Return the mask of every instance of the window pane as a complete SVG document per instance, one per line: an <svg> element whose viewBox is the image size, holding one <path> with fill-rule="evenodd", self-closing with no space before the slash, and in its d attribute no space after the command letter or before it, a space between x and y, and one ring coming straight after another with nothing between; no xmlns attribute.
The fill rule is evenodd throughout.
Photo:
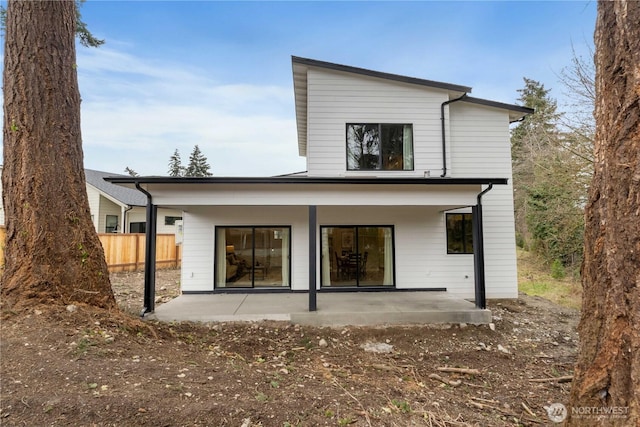
<svg viewBox="0 0 640 427"><path fill-rule="evenodd" d="M133 222L131 223L130 224L130 233L145 233L146 229L146 223L144 222Z"/></svg>
<svg viewBox="0 0 640 427"><path fill-rule="evenodd" d="M464 224L464 232L465 234L464 239L465 253L469 254L473 253L473 229L472 214L463 214Z"/></svg>
<svg viewBox="0 0 640 427"><path fill-rule="evenodd" d="M118 216L114 215L106 215L105 227L105 231L106 233L110 233L117 232L118 226Z"/></svg>
<svg viewBox="0 0 640 427"><path fill-rule="evenodd" d="M347 124L347 170L413 170L413 141L411 124Z"/></svg>
<svg viewBox="0 0 640 427"><path fill-rule="evenodd" d="M225 273L224 280L227 287L251 287L252 285L249 273L252 257L252 228L223 228L225 242L223 255L225 258Z"/></svg>
<svg viewBox="0 0 640 427"><path fill-rule="evenodd" d="M446 214L447 248L447 253L452 254L473 254L472 214Z"/></svg>
<svg viewBox="0 0 640 427"><path fill-rule="evenodd" d="M175 225L175 221L178 220L182 220L182 217L176 216L165 216L165 225Z"/></svg>
<svg viewBox="0 0 640 427"><path fill-rule="evenodd" d="M255 257L253 267L254 286L259 287L288 286L285 282L285 278L288 283L288 259L289 229L281 228L257 228L255 230ZM285 251L285 244L287 247Z"/></svg>
<svg viewBox="0 0 640 427"><path fill-rule="evenodd" d="M414 170L413 157L413 144L412 125L404 125L403 134L403 170Z"/></svg>
<svg viewBox="0 0 640 427"><path fill-rule="evenodd" d="M322 287L351 286L393 286L393 238L392 227L361 227L342 226L338 227L321 227L322 277Z"/></svg>
<svg viewBox="0 0 640 427"><path fill-rule="evenodd" d="M349 170L370 170L379 169L380 157L380 136L377 124L349 124L347 127L347 166Z"/></svg>
<svg viewBox="0 0 640 427"><path fill-rule="evenodd" d="M216 255L216 266L217 272L216 287L259 287L290 286L290 227L218 227L217 232Z"/></svg>
<svg viewBox="0 0 640 427"><path fill-rule="evenodd" d="M382 148L383 154L382 165L382 169L387 170L404 170L403 151L404 142L403 138L404 132L404 125L382 125Z"/></svg>

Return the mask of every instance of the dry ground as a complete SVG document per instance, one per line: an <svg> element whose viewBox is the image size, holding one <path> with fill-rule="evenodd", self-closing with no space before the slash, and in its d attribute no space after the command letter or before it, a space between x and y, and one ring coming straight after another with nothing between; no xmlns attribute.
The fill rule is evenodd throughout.
<svg viewBox="0 0 640 427"><path fill-rule="evenodd" d="M576 352L578 312L537 297L522 296L518 301L489 301L496 327L467 325L315 328L272 322L241 324L162 324L140 320L126 313L138 313L142 304L142 273L113 274L112 284L124 313L110 313L83 307L36 307L20 314L2 309L0 368L1 381L0 424L4 426L345 426L451 426L552 425L543 407L555 402L567 402L570 383L557 381L559 377L570 375ZM158 304L177 295L179 286L176 272L160 270L157 281ZM455 373L438 370L447 367L475 369L470 373Z"/></svg>

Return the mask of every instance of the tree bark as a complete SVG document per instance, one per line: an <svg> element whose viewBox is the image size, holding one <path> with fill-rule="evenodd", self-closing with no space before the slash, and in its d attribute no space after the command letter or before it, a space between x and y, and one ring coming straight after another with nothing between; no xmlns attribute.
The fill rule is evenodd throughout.
<svg viewBox="0 0 640 427"><path fill-rule="evenodd" d="M3 304L14 308L35 303L62 304L83 303L106 308L116 307L103 250L91 220L84 175L80 125L80 99L77 80L75 43L76 9L74 0L54 1L27 1L9 0L7 8L3 83L4 97L4 118L3 133L4 143L2 181L6 222L5 267L0 284Z"/></svg>
<svg viewBox="0 0 640 427"><path fill-rule="evenodd" d="M640 426L640 24L640 1L599 1L595 34L596 59L596 107L595 170L586 208L585 257L582 270L583 290L582 318L579 325L580 345L568 410L568 425L605 425ZM609 410L609 415L593 416L594 410L600 415ZM617 416L610 415L615 407Z"/></svg>

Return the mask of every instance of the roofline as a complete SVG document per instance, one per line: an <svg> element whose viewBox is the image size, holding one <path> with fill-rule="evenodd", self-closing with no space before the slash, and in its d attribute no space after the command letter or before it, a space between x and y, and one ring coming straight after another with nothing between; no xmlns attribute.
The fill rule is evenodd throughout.
<svg viewBox="0 0 640 427"><path fill-rule="evenodd" d="M86 185L89 186L95 190L103 197L104 197L113 203L120 206L121 207L126 208L135 206L139 206L137 205L130 205L121 201L102 190L94 185L86 181Z"/></svg>
<svg viewBox="0 0 640 427"><path fill-rule="evenodd" d="M445 178L433 177L423 178L409 177L405 178L397 177L392 178L366 177L303 177L295 176L273 177L165 177L151 176L149 177L104 177L105 180L114 184L177 184L181 185L194 184L253 184L257 185L264 184L334 184L403 185L504 185L508 184L508 178Z"/></svg>
<svg viewBox="0 0 640 427"><path fill-rule="evenodd" d="M490 100L472 97L467 96L460 100L466 102L487 106L518 112L526 114L532 114L536 111L533 109L528 107L517 105L504 103Z"/></svg>
<svg viewBox="0 0 640 427"><path fill-rule="evenodd" d="M458 92L471 92L472 88L465 86L423 79L388 73L339 64L300 57L292 56L292 63L334 70L390 80L413 84L438 88Z"/></svg>

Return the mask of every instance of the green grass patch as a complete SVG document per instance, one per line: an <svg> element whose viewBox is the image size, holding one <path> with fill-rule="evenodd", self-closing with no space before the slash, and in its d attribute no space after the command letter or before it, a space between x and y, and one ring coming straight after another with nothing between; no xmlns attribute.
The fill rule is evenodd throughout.
<svg viewBox="0 0 640 427"><path fill-rule="evenodd" d="M518 267L518 275L519 291L532 296L539 296L552 301L557 304L576 309L580 309L581 305L581 284L579 278L575 279L570 274L563 278L554 278L550 266L546 264L535 254L519 248L517 249Z"/></svg>

